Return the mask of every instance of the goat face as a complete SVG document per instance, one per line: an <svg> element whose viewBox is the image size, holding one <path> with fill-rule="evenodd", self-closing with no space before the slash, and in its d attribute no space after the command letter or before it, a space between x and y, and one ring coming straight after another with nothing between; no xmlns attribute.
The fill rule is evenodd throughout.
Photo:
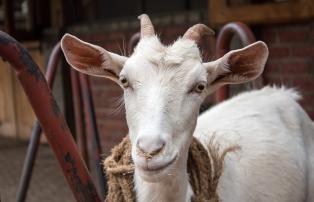
<svg viewBox="0 0 314 202"><path fill-rule="evenodd" d="M124 96L127 120L131 139L133 145L132 152L133 159L140 173L144 177L149 180L154 178L159 179L159 175L170 174L172 169L180 165L176 163L184 161L177 161L182 158L186 158L187 150L190 143L195 126L200 105L205 95L205 89L207 85L206 71L201 62L199 51L195 43L191 41L180 40L168 47L162 45L157 37L149 37L151 38L142 39L135 50L134 54L127 60L120 74L120 82L126 80L124 87Z"/></svg>
<svg viewBox="0 0 314 202"><path fill-rule="evenodd" d="M205 96L224 84L246 82L259 76L263 70L268 54L267 46L262 42L257 42L245 48L230 52L213 62L203 63L196 43L202 33L210 30L204 25L198 25L190 28L184 36L169 46L164 46L154 34L154 30L148 17L141 17L141 39L134 52L129 58L109 52L100 47L82 41L72 35L66 34L62 39L61 45L68 63L74 68L81 72L96 76L106 77L118 83L124 90L124 97L128 127L132 145L132 157L135 163L136 171L144 180L152 182L160 180L166 176L175 174L177 168L185 169L188 150L196 123L199 108Z"/></svg>

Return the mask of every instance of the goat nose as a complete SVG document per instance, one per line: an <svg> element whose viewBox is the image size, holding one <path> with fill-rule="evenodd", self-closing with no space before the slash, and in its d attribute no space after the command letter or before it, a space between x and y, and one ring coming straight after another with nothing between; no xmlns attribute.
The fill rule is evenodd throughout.
<svg viewBox="0 0 314 202"><path fill-rule="evenodd" d="M142 152L144 154L149 154L147 155L153 156L158 154L162 151L165 146L165 141L161 139L160 138L156 139L150 137L148 138L142 138L138 139L137 143L137 147L141 153Z"/></svg>

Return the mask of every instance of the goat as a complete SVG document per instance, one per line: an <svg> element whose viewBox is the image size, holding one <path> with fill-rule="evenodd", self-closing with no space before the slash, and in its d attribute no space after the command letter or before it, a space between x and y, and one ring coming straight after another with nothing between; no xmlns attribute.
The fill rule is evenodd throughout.
<svg viewBox="0 0 314 202"><path fill-rule="evenodd" d="M132 156L135 166L134 180L137 201L142 202L153 201L189 202L193 194L186 168L188 149L194 135L206 149L212 138L222 151L235 143L241 148L227 155L224 161L224 168L217 188L220 201L266 201L286 202L291 201L314 201L314 155L314 146L313 123L296 102L299 96L294 90L267 87L259 91L245 93L223 103L204 113L198 118L200 106L205 97L222 85L242 83L255 79L262 73L268 56L268 49L265 43L260 41L238 50L231 51L213 62L202 62L197 44L203 35L212 35L213 31L205 25L199 24L193 26L180 38L171 45L167 46L163 45L155 34L153 26L148 16L144 14L139 17L141 24L141 38L131 57L121 56L67 34L62 38L61 45L67 61L73 68L83 73L95 76L109 78L124 88L124 97L126 116L132 148Z"/></svg>

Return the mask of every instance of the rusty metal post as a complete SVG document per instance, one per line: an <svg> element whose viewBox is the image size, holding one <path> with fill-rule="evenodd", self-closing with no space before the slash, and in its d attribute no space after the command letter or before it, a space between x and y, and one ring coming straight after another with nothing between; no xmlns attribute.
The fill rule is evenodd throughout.
<svg viewBox="0 0 314 202"><path fill-rule="evenodd" d="M78 147L79 150L84 160L88 167L88 155L86 145L86 140L87 142L86 136L84 132L84 123L82 117L82 104L81 93L81 89L78 76L79 73L76 70L72 69L70 71L72 92L73 98L74 114L75 122L76 140Z"/></svg>
<svg viewBox="0 0 314 202"><path fill-rule="evenodd" d="M256 41L255 37L253 33L249 27L243 23L239 22L234 22L232 23L228 23L227 25L223 26L218 36L216 44L216 55L217 57L221 57L225 54L230 50L230 44L233 36L236 35L238 36L241 42L242 46L245 46L250 44ZM228 86L224 86L219 89L215 94L215 100L217 103L222 101L228 98Z"/></svg>
<svg viewBox="0 0 314 202"><path fill-rule="evenodd" d="M19 202L24 202L26 198L27 193L29 186L30 181L32 174L33 169L39 146L42 130L38 121L36 121L34 127L33 125L32 133L27 150L26 156L25 159L23 166L20 180L18 185L17 192L16 201Z"/></svg>
<svg viewBox="0 0 314 202"><path fill-rule="evenodd" d="M33 61L26 49L20 45L17 41L5 33L0 31L0 55L14 67L18 78L42 127L46 135L48 141L59 163L71 189L77 201L88 202L100 202L101 200L88 172L87 168L78 151L71 133L57 104L43 75L37 66Z"/></svg>
<svg viewBox="0 0 314 202"><path fill-rule="evenodd" d="M79 78L81 86L82 97L84 109L85 120L86 126L86 130L89 154L91 155L90 164L91 168L95 168L96 174L95 172L99 185L99 189L102 196L105 196L106 186L104 182L103 167L102 169L101 162L101 158L100 156L102 152L101 149L100 139L96 121L95 113L94 109L92 96L91 91L90 84L87 76L83 74L79 73Z"/></svg>
<svg viewBox="0 0 314 202"><path fill-rule="evenodd" d="M32 174L32 172L37 154L38 149L42 130L40 126L38 121L36 121L33 128L32 133L28 147L25 159L22 170L22 172L17 191L17 196L16 200L17 202L21 202L25 201L29 184ZM61 48L59 43L57 43L54 47L50 56L49 59L45 76L49 87L52 89L53 84L56 73L58 63L60 59Z"/></svg>

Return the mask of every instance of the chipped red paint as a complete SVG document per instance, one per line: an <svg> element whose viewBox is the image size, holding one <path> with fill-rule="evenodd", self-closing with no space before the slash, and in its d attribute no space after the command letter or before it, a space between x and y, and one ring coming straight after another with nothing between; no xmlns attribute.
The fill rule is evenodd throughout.
<svg viewBox="0 0 314 202"><path fill-rule="evenodd" d="M103 168L101 164L101 156L102 152L100 143L100 139L96 121L96 119L93 102L93 98L91 94L90 83L88 78L85 74L78 73L81 87L82 98L84 109L85 120L86 126L87 141L85 141L89 144L87 145L88 153L91 154L90 159L90 166L97 172L95 172L99 186L98 187L102 196L105 196L106 189L106 185L104 179L104 175Z"/></svg>
<svg viewBox="0 0 314 202"><path fill-rule="evenodd" d="M0 31L0 54L4 60L8 61L15 70L18 77L34 111L47 137L47 139L54 152L71 189L77 201L87 202L85 201L96 202L101 201L96 189L92 181L85 164L80 156L71 133L66 123L62 114L59 109L43 75L37 66L33 61L26 49L20 45L17 41L5 33Z"/></svg>
<svg viewBox="0 0 314 202"><path fill-rule="evenodd" d="M82 106L81 93L81 89L78 76L79 73L75 70L71 68L70 72L71 82L72 94L73 99L74 117L75 125L76 139L77 145L82 157L87 165L88 167L88 155L86 143L86 135L84 132L84 127L82 115Z"/></svg>
<svg viewBox="0 0 314 202"><path fill-rule="evenodd" d="M18 202L24 202L26 198L27 193L35 161L37 154L38 149L42 130L40 126L38 121L36 121L32 130L32 132L27 151L24 163L23 162L23 167L17 191L16 200ZM61 53L61 48L60 43L57 43L54 47L50 56L49 59L45 76L49 87L50 87L51 90L53 85Z"/></svg>
<svg viewBox="0 0 314 202"><path fill-rule="evenodd" d="M255 42L256 40L254 35L250 28L245 24L240 22L232 22L234 23L229 23L222 27L222 28L219 33L216 44L216 55L218 58L221 57L229 51L230 51L230 47L231 41L234 35L238 36L242 44L242 46L245 46ZM217 103L222 101L228 98L228 88L229 87L225 86L219 89L215 94L215 100ZM258 86L262 85L262 83L259 79L260 84Z"/></svg>
<svg viewBox="0 0 314 202"><path fill-rule="evenodd" d="M17 190L16 201L19 202L23 202L25 201L31 178L34 165L38 150L39 147L42 130L40 126L38 121L36 121L33 127L31 137L29 141L29 145L28 146L26 155L25 160L23 164L22 172L20 178Z"/></svg>

